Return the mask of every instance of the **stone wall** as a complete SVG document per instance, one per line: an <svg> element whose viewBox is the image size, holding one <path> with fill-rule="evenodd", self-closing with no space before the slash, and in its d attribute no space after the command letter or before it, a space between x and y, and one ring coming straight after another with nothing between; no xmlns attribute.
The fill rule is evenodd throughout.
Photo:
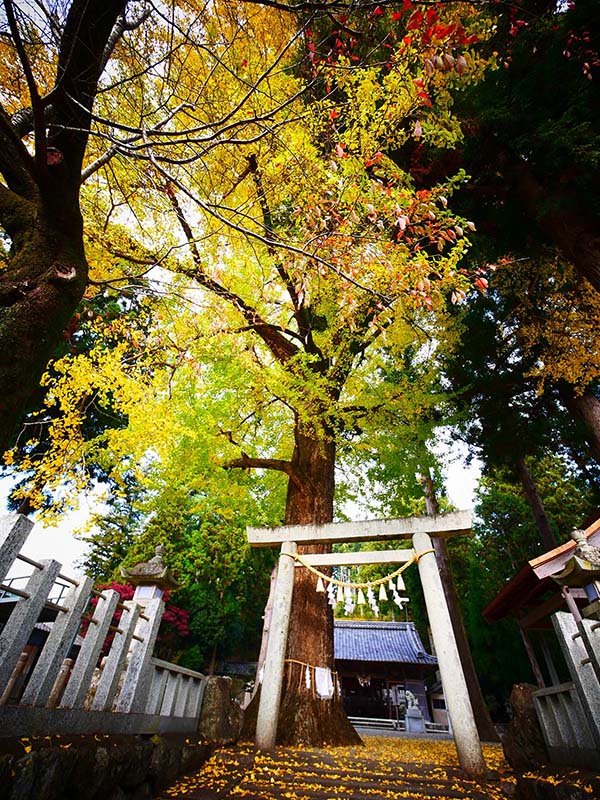
<svg viewBox="0 0 600 800"><path fill-rule="evenodd" d="M0 800L81 800L146 800L171 784L181 775L199 768L212 753L212 746L198 742L196 738L170 734L161 736L121 736L33 737L29 739L4 739L0 756Z"/></svg>
<svg viewBox="0 0 600 800"><path fill-rule="evenodd" d="M176 781L179 776L197 769L208 759L215 746L237 741L242 726L243 712L231 696L232 683L229 677L212 676L208 679L197 734L111 735L100 734L68 736L34 736L0 739L0 800L82 800L146 800ZM125 722L136 715L108 715ZM88 721L93 724L94 715L88 714ZM28 730L37 730L29 720Z"/></svg>

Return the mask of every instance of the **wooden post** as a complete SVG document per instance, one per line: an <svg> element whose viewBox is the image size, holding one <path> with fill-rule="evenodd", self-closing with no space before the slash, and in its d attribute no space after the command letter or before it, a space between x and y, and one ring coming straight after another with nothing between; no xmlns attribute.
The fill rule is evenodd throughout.
<svg viewBox="0 0 600 800"><path fill-rule="evenodd" d="M467 687L454 635L450 616L430 536L426 533L418 532L413 537L413 545L418 558L418 567L424 593L426 605L440 671L447 706L452 722L459 761L462 768L471 775L482 775L487 772Z"/></svg>
<svg viewBox="0 0 600 800"><path fill-rule="evenodd" d="M581 614L577 605L570 592L569 587L565 586L561 586L561 593L564 599L568 609L574 618L577 623L581 622L582 618Z"/></svg>
<svg viewBox="0 0 600 800"><path fill-rule="evenodd" d="M293 592L295 562L293 557L297 551L296 542L282 542L275 588L271 625L264 667L256 729L256 745L262 749L270 749L275 746L285 662L285 658Z"/></svg>
<svg viewBox="0 0 600 800"><path fill-rule="evenodd" d="M537 683L540 688L545 688L545 683L539 662L538 661L529 636L523 627L519 626L520 633Z"/></svg>
<svg viewBox="0 0 600 800"><path fill-rule="evenodd" d="M60 668L46 704L46 708L54 708L57 706L64 687L74 663L74 659L66 658Z"/></svg>
<svg viewBox="0 0 600 800"><path fill-rule="evenodd" d="M556 686L560 684L560 680L547 642L544 636L544 632L543 631L539 638L542 652L551 680L551 685Z"/></svg>
<svg viewBox="0 0 600 800"><path fill-rule="evenodd" d="M5 705L9 700L14 687L19 677L24 670L30 654L24 650L19 659L8 682L4 691L0 697L0 706Z"/></svg>

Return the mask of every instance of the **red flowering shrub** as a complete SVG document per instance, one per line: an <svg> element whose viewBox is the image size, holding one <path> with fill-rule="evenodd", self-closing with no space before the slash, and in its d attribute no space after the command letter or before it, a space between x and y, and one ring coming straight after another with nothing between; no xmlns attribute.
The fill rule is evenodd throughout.
<svg viewBox="0 0 600 800"><path fill-rule="evenodd" d="M185 610L174 605L170 601L171 593L167 591L163 594L165 607L157 640L157 646L158 654L163 658L172 658L174 652L180 648L182 638L189 636L189 613ZM119 594L122 602L132 600L134 595L134 587L128 584L123 584L113 581L113 582L95 587L99 590L113 590ZM106 655L110 648L116 632L111 629L105 640L102 651L102 655ZM112 625L118 628L123 609L117 608L113 618ZM85 636L90 624L85 619L81 627L81 635ZM93 610L97 606L98 596L93 596L90 602Z"/></svg>

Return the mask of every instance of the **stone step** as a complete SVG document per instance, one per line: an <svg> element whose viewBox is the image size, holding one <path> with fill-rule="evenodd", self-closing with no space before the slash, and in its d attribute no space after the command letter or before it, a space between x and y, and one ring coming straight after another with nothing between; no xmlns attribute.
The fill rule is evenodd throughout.
<svg viewBox="0 0 600 800"><path fill-rule="evenodd" d="M278 775L278 780L298 784L304 783L309 784L317 782L323 786L336 786L341 783L353 788L376 789L384 785L391 787L399 787L425 785L432 791L449 793L454 785L461 790L473 792L478 791L478 784L470 781L462 781L450 780L434 777L426 777L413 774L404 776L398 775L379 774L366 772L361 776L354 774L342 773L337 770L334 774L325 772L319 773L295 771L291 774Z"/></svg>
<svg viewBox="0 0 600 800"><path fill-rule="evenodd" d="M292 800L299 798L307 800L503 800L502 785L497 781L481 784L467 778L461 770L429 764L402 763L399 759L383 765L357 750L350 750L343 765L339 764L339 757L324 750L278 749L267 754L252 748L239 751L224 750L216 754L203 770L180 782L180 790L167 790L158 800L173 798L180 800Z"/></svg>
<svg viewBox="0 0 600 800"><path fill-rule="evenodd" d="M337 764L325 764L322 758L314 758L311 763L304 763L287 759L270 759L266 762L254 762L249 769L259 778L269 778L276 770L286 770L281 777L287 780L289 775L296 781L304 781L308 783L319 780L333 784L344 781L360 784L366 782L380 784L400 785L426 782L445 787L456 786L465 791L477 787L477 783L465 777L464 773L458 770L442 769L431 765L430 769L390 764L389 770L381 771L381 764L367 761L352 767L341 767ZM229 769L237 769L236 761L224 762L219 761L225 773Z"/></svg>
<svg viewBox="0 0 600 800"><path fill-rule="evenodd" d="M482 791L463 793L446 789L434 790L426 784L416 784L403 787L391 787L386 784L373 787L368 785L349 788L341 782L335 786L326 786L319 783L306 785L291 783L283 786L263 784L250 784L245 781L222 790L199 788L189 790L179 795L163 795L162 797L178 798L190 800L254 800L288 800L288 798L302 798L302 800L368 800L431 800L489 800L500 795Z"/></svg>

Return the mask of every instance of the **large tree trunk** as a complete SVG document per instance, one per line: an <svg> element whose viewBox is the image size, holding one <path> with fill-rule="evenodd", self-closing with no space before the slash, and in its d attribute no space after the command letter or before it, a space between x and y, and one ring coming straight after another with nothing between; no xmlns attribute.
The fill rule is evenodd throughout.
<svg viewBox="0 0 600 800"><path fill-rule="evenodd" d="M483 741L498 741L499 738L482 695L463 621L460 605L450 566L446 540L440 537L432 537L434 549L446 600L449 610L454 634L474 714L479 736ZM424 471L422 478L426 503L426 510L429 515L437 515L439 511L434 484L429 472Z"/></svg>
<svg viewBox="0 0 600 800"><path fill-rule="evenodd" d="M281 705L277 741L281 744L303 744L313 746L355 744L361 741L348 720L339 695L335 692L332 699L321 699L316 695L313 672L311 676L311 687L307 688L305 677L306 667L325 667L334 670L333 633L333 612L327 601L327 593L316 593L316 578L305 568L297 568L296 573L287 652L286 672ZM285 524L322 524L333 521L334 474L336 450L334 438L320 439L302 430L301 423L297 420L291 478L288 484ZM300 553L322 553L331 549L326 545L298 547Z"/></svg>
<svg viewBox="0 0 600 800"><path fill-rule="evenodd" d="M40 391L39 382L48 362L55 353L66 327L73 316L87 284L87 264L84 254L81 218L76 200L69 215L59 223L47 219L44 213L38 213L29 233L10 261L6 270L0 272L0 386L8 388L0 394L0 454L9 447L26 410L31 407Z"/></svg>
<svg viewBox="0 0 600 800"><path fill-rule="evenodd" d="M544 547L548 550L554 549L558 544L554 535L541 498L538 493L534 482L523 458L518 458L516 466L518 475L520 479L526 499L531 509Z"/></svg>
<svg viewBox="0 0 600 800"><path fill-rule="evenodd" d="M570 261L581 276L587 279L596 290L600 292L600 234L596 219L590 215L587 207L570 189L563 189L562 193L556 193L556 186L544 185L539 181L525 162L520 159L512 164L516 178L517 193L527 214L553 245Z"/></svg>
<svg viewBox="0 0 600 800"><path fill-rule="evenodd" d="M44 99L32 76L28 79L31 109L23 108L11 118L0 103L0 226L12 243L7 266L0 273L0 454L7 448L38 389L40 378L79 302L87 284L88 274L83 245L83 227L79 204L82 165L88 142L92 110L100 76L106 64L107 50L116 21L125 10L127 0L73 0L65 6L66 13L57 54L55 85ZM26 19L18 19L6 4L6 20L28 38ZM17 46L14 30L15 56L21 61L22 73L26 77L31 67ZM34 132L35 152L33 157L22 138Z"/></svg>

